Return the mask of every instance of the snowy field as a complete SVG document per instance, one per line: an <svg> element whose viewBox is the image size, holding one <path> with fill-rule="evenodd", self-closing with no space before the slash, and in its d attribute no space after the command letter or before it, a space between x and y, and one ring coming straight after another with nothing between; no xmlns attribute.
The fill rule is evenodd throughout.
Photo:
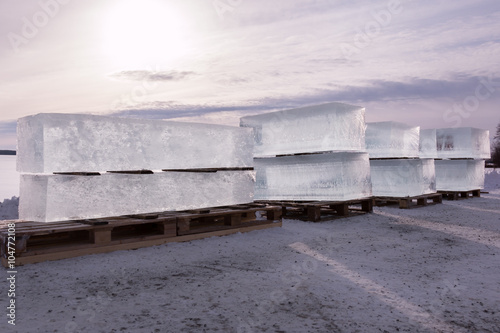
<svg viewBox="0 0 500 333"><path fill-rule="evenodd" d="M284 220L283 227L267 230L134 250L95 255L17 267L17 318L15 327L8 325L5 315L0 326L1 332L298 332L500 332L500 172L490 170L486 176L486 193L480 198L445 202L439 205L409 210L388 207L376 208L372 214L318 223ZM6 309L7 282L4 277L0 284L1 308Z"/></svg>

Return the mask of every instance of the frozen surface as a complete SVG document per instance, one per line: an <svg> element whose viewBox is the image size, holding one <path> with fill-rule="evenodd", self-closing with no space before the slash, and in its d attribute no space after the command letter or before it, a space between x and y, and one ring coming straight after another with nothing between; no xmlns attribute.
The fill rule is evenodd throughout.
<svg viewBox="0 0 500 333"><path fill-rule="evenodd" d="M98 176L44 175L37 175L25 174L21 175L21 187L19 215L20 219L44 222L102 217L162 211L171 211L230 205L252 202L255 179L254 171L219 171L215 172L166 172L151 174L105 174Z"/></svg>
<svg viewBox="0 0 500 333"><path fill-rule="evenodd" d="M19 196L19 173L15 171L16 169L16 156L10 155L0 155L0 202L4 199L10 198L13 196Z"/></svg>
<svg viewBox="0 0 500 333"><path fill-rule="evenodd" d="M18 162L17 169L22 172L40 173L87 171L105 171L173 169L238 167L252 167L253 136L251 129L218 125L147 120L76 114L39 114L18 119Z"/></svg>
<svg viewBox="0 0 500 333"><path fill-rule="evenodd" d="M256 178L255 195L255 200L347 200L371 197L370 167L367 153L349 153L339 152L333 153L289 156L255 159Z"/></svg>
<svg viewBox="0 0 500 333"><path fill-rule="evenodd" d="M437 158L436 135L436 129L421 129L420 134L419 157L421 158Z"/></svg>
<svg viewBox="0 0 500 333"><path fill-rule="evenodd" d="M16 288L16 326L9 325L5 317L0 323L0 332L94 332L99 333L120 332L149 333L153 332L206 333L225 332L256 333L260 332L315 333L393 332L432 333L499 332L500 278L500 195L482 194L480 198L452 201L423 208L403 210L391 207L374 207L373 213L321 223L309 223L285 219L283 227L207 239L44 262L17 267ZM8 279L6 272L0 282L3 304L7 304Z"/></svg>
<svg viewBox="0 0 500 333"><path fill-rule="evenodd" d="M484 188L485 174L485 160L435 160L436 174L436 186L438 191L466 191Z"/></svg>
<svg viewBox="0 0 500 333"><path fill-rule="evenodd" d="M365 108L341 103L328 103L320 105L287 110L245 117L241 118L240 126L253 128L255 136L254 151L254 157L260 157L299 153L326 151L365 151L365 145Z"/></svg>
<svg viewBox="0 0 500 333"><path fill-rule="evenodd" d="M437 129L436 135L437 141L438 158L465 158L486 159L490 159L490 150L489 131L470 127L465 127L461 128L449 128Z"/></svg>
<svg viewBox="0 0 500 333"><path fill-rule="evenodd" d="M370 160L373 195L376 196L403 197L410 196L416 196L426 194L436 193L435 170L433 159L389 159L385 160Z"/></svg>
<svg viewBox="0 0 500 333"><path fill-rule="evenodd" d="M367 123L366 134L366 148L371 158L389 158L412 157L418 157L420 141L419 137L420 127L416 126L411 126L401 123L388 121L390 122L381 122Z"/></svg>

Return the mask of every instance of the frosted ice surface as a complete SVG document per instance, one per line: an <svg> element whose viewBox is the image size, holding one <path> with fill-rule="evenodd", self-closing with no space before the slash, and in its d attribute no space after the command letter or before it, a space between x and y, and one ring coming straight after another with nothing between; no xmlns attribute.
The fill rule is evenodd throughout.
<svg viewBox="0 0 500 333"><path fill-rule="evenodd" d="M373 195L383 197L399 197L416 196L426 194L436 193L436 181L434 159L388 159L384 160L370 160Z"/></svg>
<svg viewBox="0 0 500 333"><path fill-rule="evenodd" d="M437 158L436 137L436 129L420 129L420 135L419 158Z"/></svg>
<svg viewBox="0 0 500 333"><path fill-rule="evenodd" d="M255 200L299 200L303 201L318 200L347 200L371 197L370 167L367 153L343 152L287 156L264 158L258 158L254 160L256 173Z"/></svg>
<svg viewBox="0 0 500 333"><path fill-rule="evenodd" d="M464 127L462 128L447 128L437 129L436 134L438 158L465 158L486 159L490 159L490 150L489 131L470 127Z"/></svg>
<svg viewBox="0 0 500 333"><path fill-rule="evenodd" d="M20 219L43 222L104 217L162 211L169 211L193 209L248 203L253 201L255 178L255 171L219 171L215 172L166 172L151 174L116 174L106 173L99 176L49 175L21 174L21 188L19 214Z"/></svg>
<svg viewBox="0 0 500 333"><path fill-rule="evenodd" d="M371 158L386 158L415 157L419 157L419 137L420 127L416 126L411 126L401 123L388 121L390 122L381 122L367 123L366 134L366 148Z"/></svg>
<svg viewBox="0 0 500 333"><path fill-rule="evenodd" d="M39 173L89 171L115 171L149 169L177 169L239 167L252 167L253 135L251 129L218 125L190 123L156 120L146 120L78 114L39 114L18 119L18 159L17 170L21 172Z"/></svg>
<svg viewBox="0 0 500 333"><path fill-rule="evenodd" d="M479 189L484 189L485 169L485 160L435 160L436 170L436 186L438 191L467 191Z"/></svg>
<svg viewBox="0 0 500 333"><path fill-rule="evenodd" d="M254 157L262 157L289 154L325 151L365 151L364 137L365 133L365 108L341 103L328 103L324 104L244 117L240 119L240 126L253 128L255 137L254 148Z"/></svg>

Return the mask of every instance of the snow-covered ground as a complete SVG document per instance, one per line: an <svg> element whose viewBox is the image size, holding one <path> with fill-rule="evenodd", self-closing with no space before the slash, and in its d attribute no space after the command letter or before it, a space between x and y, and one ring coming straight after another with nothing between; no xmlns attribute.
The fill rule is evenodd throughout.
<svg viewBox="0 0 500 333"><path fill-rule="evenodd" d="M317 223L284 220L283 227L267 230L134 250L87 256L18 267L16 286L17 306L16 327L9 326L5 314L0 327L2 332L336 332L500 332L500 169L486 174L486 193L480 198L456 201L446 201L440 205L408 210L389 207L378 208L371 214ZM0 283L1 307L6 310L8 287L5 274Z"/></svg>

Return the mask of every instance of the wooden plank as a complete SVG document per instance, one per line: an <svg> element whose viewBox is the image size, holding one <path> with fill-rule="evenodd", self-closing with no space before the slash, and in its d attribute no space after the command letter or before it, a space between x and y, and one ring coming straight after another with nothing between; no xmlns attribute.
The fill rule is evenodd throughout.
<svg viewBox="0 0 500 333"><path fill-rule="evenodd" d="M136 170L118 171L107 171L108 173L123 174L153 174L155 173L151 170L147 170L143 169L144 170Z"/></svg>
<svg viewBox="0 0 500 333"><path fill-rule="evenodd" d="M255 169L252 167L223 167L221 168L202 168L182 169L162 169L162 171L167 172L184 172L203 173L214 173L218 171L252 171Z"/></svg>
<svg viewBox="0 0 500 333"><path fill-rule="evenodd" d="M16 266L40 262L54 260L64 259L86 255L104 253L122 250L127 250L160 245L173 242L182 242L218 236L224 236L238 233L242 233L278 227L282 227L282 221L272 223L256 225L217 231L201 234L197 234L167 238L152 239L136 242L115 244L107 246L69 250L61 252L42 254L33 256L17 257L16 260ZM6 258L1 258L2 264L4 267L8 267L8 262Z"/></svg>
<svg viewBox="0 0 500 333"><path fill-rule="evenodd" d="M68 175L85 176L98 176L102 175L98 172L55 172L52 174L61 175Z"/></svg>

